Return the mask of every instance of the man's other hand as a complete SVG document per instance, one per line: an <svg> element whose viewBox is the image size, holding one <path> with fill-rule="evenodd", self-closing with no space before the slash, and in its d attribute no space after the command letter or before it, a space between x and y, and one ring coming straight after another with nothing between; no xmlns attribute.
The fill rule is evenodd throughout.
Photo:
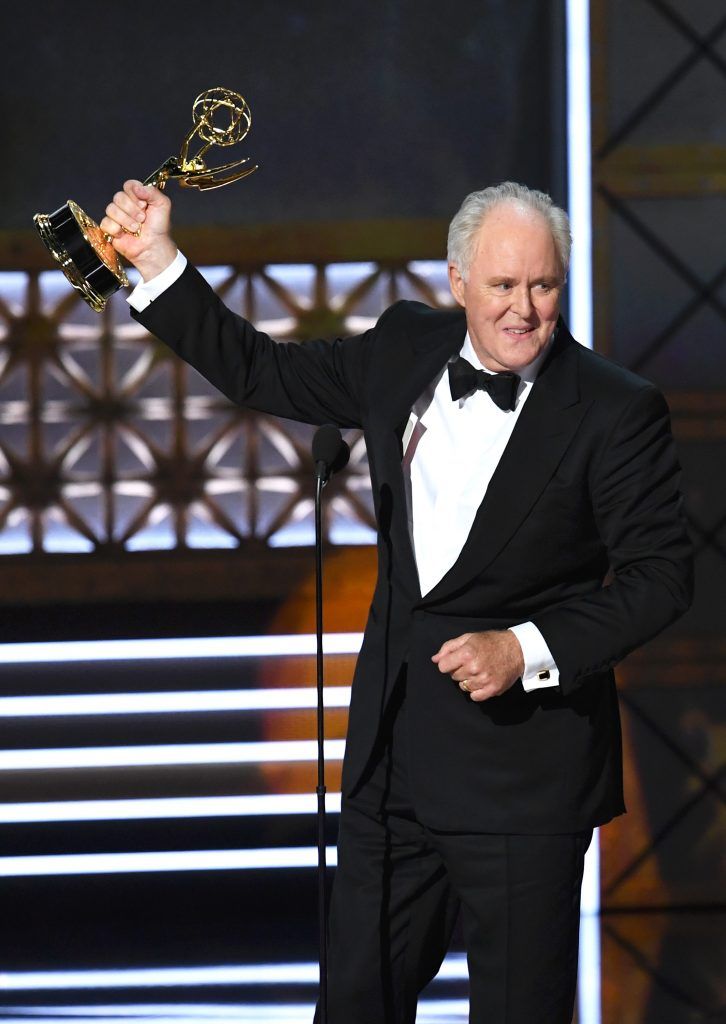
<svg viewBox="0 0 726 1024"><path fill-rule="evenodd" d="M450 676L475 701L483 701L502 694L514 684L524 671L524 660L520 645L515 634L508 630L468 633L446 641L432 659L442 673Z"/></svg>
<svg viewBox="0 0 726 1024"><path fill-rule="evenodd" d="M154 186L146 186L136 180L128 180L106 208L106 215L100 223L100 228L110 237L116 251L137 268L145 281L155 277L173 262L177 249L170 236L171 202L165 194Z"/></svg>

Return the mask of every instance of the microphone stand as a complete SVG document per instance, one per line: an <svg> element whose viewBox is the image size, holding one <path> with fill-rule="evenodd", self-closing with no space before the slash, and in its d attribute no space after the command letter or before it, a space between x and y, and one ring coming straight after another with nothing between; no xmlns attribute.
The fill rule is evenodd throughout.
<svg viewBox="0 0 726 1024"><path fill-rule="evenodd" d="M317 693L317 835L318 859L318 912L319 936L319 1024L327 1024L328 1016L327 993L327 937L326 914L326 830L324 737L325 733L324 718L323 626L322 579L322 490L326 481L320 469L316 467L315 513L315 585L316 631Z"/></svg>
<svg viewBox="0 0 726 1024"><path fill-rule="evenodd" d="M348 462L349 448L343 440L339 429L331 424L325 424L318 428L313 439L312 450L316 478L315 501L315 570L316 616L317 692L317 788L318 880L319 955L320 974L318 1012L315 1019L318 1024L327 1024L328 1018L326 896L326 853L324 723L323 630L322 571L322 490L330 476L343 468Z"/></svg>

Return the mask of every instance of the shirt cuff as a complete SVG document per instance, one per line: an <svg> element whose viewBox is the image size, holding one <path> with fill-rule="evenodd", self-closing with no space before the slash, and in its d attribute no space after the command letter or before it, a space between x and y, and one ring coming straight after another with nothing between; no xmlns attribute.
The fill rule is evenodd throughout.
<svg viewBox="0 0 726 1024"><path fill-rule="evenodd" d="M537 689L559 686L559 672L553 657L546 642L539 629L531 622L526 622L509 628L519 641L522 650L525 666L522 676L522 684L525 691L528 692Z"/></svg>
<svg viewBox="0 0 726 1024"><path fill-rule="evenodd" d="M141 281L127 297L127 302L138 312L142 312L154 300L175 282L182 274L187 264L187 260L181 252L177 251L176 257L168 267L156 276L147 281Z"/></svg>

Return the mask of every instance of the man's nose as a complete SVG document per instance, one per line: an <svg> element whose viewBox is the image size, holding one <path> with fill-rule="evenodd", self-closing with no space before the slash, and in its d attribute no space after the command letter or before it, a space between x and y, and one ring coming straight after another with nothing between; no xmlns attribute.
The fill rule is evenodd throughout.
<svg viewBox="0 0 726 1024"><path fill-rule="evenodd" d="M525 318L529 317L533 308L533 304L528 286L523 286L514 290L513 295L512 310L521 316Z"/></svg>

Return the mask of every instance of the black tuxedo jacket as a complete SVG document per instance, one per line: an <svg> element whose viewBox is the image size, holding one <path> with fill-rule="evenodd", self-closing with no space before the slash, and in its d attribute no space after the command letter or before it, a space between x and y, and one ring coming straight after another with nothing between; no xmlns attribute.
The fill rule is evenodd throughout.
<svg viewBox="0 0 726 1024"><path fill-rule="evenodd" d="M293 419L364 429L378 526L378 579L354 679L343 779L344 793L354 792L372 754L386 702L403 665L407 666L407 716L411 784L419 819L434 829L523 833L572 832L600 824L623 811L620 729L612 666L687 609L691 591L690 553L678 487L679 473L665 401L654 386L573 342L563 323L515 427L457 562L431 592L422 597L409 533L401 458L401 436L414 401L462 344L467 326L462 311L436 311L418 303L400 302L386 311L367 334L330 343L278 344L228 310L192 267L137 318L235 402ZM444 641L468 631L499 629L531 619L546 639L560 672L560 687L526 693L519 682L500 697L475 704L429 660Z"/></svg>

